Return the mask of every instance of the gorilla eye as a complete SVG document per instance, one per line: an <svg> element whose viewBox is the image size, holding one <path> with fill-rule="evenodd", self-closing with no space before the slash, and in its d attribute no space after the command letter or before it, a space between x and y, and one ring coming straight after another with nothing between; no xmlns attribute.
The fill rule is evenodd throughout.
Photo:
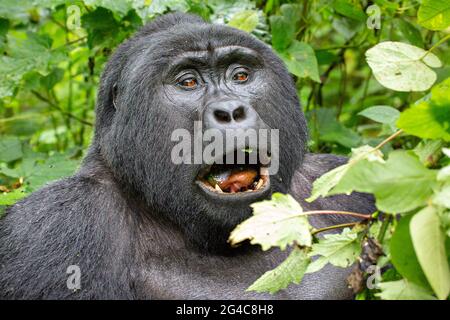
<svg viewBox="0 0 450 320"><path fill-rule="evenodd" d="M195 89L193 88L197 87L198 83L197 79L193 77L188 77L190 78L186 78L179 81L178 84L179 85L182 87L190 89Z"/></svg>
<svg viewBox="0 0 450 320"><path fill-rule="evenodd" d="M244 82L248 80L248 76L249 76L247 72L245 71L239 71L233 75L233 80L237 82Z"/></svg>

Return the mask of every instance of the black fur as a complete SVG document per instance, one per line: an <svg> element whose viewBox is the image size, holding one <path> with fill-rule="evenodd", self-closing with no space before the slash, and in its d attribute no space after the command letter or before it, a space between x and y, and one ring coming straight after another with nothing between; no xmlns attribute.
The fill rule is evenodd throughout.
<svg viewBox="0 0 450 320"><path fill-rule="evenodd" d="M188 52L207 52L213 61L216 48L239 46L253 50L259 58L256 78L244 89L234 88L230 94L248 99L267 126L280 129L280 171L272 180L272 191L289 192L307 209L349 210L368 213L374 210L372 197L366 195L336 196L307 203L302 200L309 196L312 181L324 173L346 161L335 156L305 154L307 131L292 79L281 62L268 46L236 29L208 24L197 17L170 13L145 26L132 38L120 46L107 64L101 80L98 97L96 130L92 144L80 170L72 177L50 184L9 208L6 217L0 221L0 298L89 299L224 298L337 299L351 297L344 280L348 271L328 266L318 273L307 275L300 286L292 286L274 296L244 291L260 275L280 263L287 253L274 250L267 251L230 249L225 241L233 227L251 214L248 201L229 205L208 199L193 182L199 170L199 165L174 165L170 160L170 133L178 127L193 131L193 121L201 119L202 108L218 94L215 86L205 88L199 96L181 97L171 84L167 71L176 56ZM73 292L66 288L66 270L69 265L78 265L81 270L81 290ZM317 216L311 223L320 226L335 223L338 218Z"/></svg>

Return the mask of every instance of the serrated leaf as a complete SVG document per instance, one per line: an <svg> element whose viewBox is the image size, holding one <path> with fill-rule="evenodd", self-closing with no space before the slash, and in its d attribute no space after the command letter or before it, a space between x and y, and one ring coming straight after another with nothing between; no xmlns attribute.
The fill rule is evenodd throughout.
<svg viewBox="0 0 450 320"><path fill-rule="evenodd" d="M228 25L247 32L251 32L255 29L258 24L259 20L258 16L258 12L253 10L246 10L241 12L234 14L230 21L229 20Z"/></svg>
<svg viewBox="0 0 450 320"><path fill-rule="evenodd" d="M253 244L260 244L263 250L267 250L272 247L276 246L283 250L288 246L295 242L299 245L304 246L311 246L312 238L310 231L311 227L305 215L301 217L302 209L298 202L289 195L284 195L280 193L274 193L271 200L266 200L252 204L253 212L253 216L240 224L232 231L229 238L229 242L234 245L248 239Z"/></svg>
<svg viewBox="0 0 450 320"><path fill-rule="evenodd" d="M398 213L407 212L419 207L424 206L433 193L433 188L436 183L436 171L427 169L416 157L404 151L394 151L390 155L386 163L375 162L371 162L364 159L352 166L340 180L336 187L329 192L329 194L337 194L342 193L349 194L353 191L357 191L371 193L375 195L377 208L382 211L390 213Z"/></svg>
<svg viewBox="0 0 450 320"><path fill-rule="evenodd" d="M441 0L423 0L419 8L418 13L418 23L422 26L431 30L443 30L450 26L450 2Z"/></svg>
<svg viewBox="0 0 450 320"><path fill-rule="evenodd" d="M397 126L408 133L422 138L431 139L442 139L446 141L450 141L450 95L447 93L450 92L450 77L436 86L432 89L430 99L421 101L403 112L397 122Z"/></svg>
<svg viewBox="0 0 450 320"><path fill-rule="evenodd" d="M307 202L311 202L315 200L321 196L324 197L330 194L330 192L341 180L352 166L353 166L358 162L366 158L369 161L374 161L383 163L382 153L378 151L373 153L374 148L366 145L361 147L352 149L352 155L348 162L345 164L335 168L321 176L321 177L315 180L313 184L313 189L310 197L306 199Z"/></svg>
<svg viewBox="0 0 450 320"><path fill-rule="evenodd" d="M437 78L436 73L430 68L440 68L442 65L438 57L431 53L412 45L399 42L386 41L378 44L370 49L366 53L366 59L375 77L379 83L387 88L398 91L423 91L427 90L433 85Z"/></svg>
<svg viewBox="0 0 450 320"><path fill-rule="evenodd" d="M406 280L402 279L402 280L387 282L383 282L379 284L380 293L376 293L376 296L384 300L436 300L429 291L421 287Z"/></svg>
<svg viewBox="0 0 450 320"><path fill-rule="evenodd" d="M356 232L346 227L341 234L326 234L319 242L312 245L312 250L307 254L311 257L317 256L319 257L309 265L306 272L311 273L316 272L323 268L328 263L329 263L335 266L344 268L350 266L355 262L361 251L360 243Z"/></svg>
<svg viewBox="0 0 450 320"><path fill-rule="evenodd" d="M429 206L422 209L419 213L415 214L410 223L410 229L411 237L417 257L430 285L439 299L443 300L447 298L450 292L450 270L446 253L445 244L445 235L441 227L439 217L434 207Z"/></svg>
<svg viewBox="0 0 450 320"><path fill-rule="evenodd" d="M305 251L297 247L295 247L286 260L285 260L274 269L265 273L250 286L246 291L264 292L268 292L272 294L280 290L288 287L290 283L299 284L303 278L308 265L310 263L310 259Z"/></svg>

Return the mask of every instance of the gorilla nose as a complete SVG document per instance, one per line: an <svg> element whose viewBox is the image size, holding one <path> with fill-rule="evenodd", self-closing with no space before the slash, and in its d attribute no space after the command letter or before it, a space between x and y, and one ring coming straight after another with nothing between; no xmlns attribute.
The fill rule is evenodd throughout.
<svg viewBox="0 0 450 320"><path fill-rule="evenodd" d="M255 110L249 105L241 101L231 101L219 101L208 104L204 112L203 118L206 130L214 128L219 129L247 129L252 128L256 129L258 117Z"/></svg>

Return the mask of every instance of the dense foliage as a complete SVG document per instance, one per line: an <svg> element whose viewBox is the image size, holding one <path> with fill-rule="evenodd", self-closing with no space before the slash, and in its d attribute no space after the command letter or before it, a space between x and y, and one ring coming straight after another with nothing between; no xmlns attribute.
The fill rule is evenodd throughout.
<svg viewBox="0 0 450 320"><path fill-rule="evenodd" d="M195 13L212 22L227 24L246 31L271 45L283 60L295 79L303 108L309 122L311 151L349 155L351 161L317 179L309 202L321 196L358 191L374 193L379 211L371 215L348 212L327 212L363 217L363 223L328 228L346 227L342 233L317 237L323 230L311 228L307 216L326 212L305 212L290 196L275 194L272 200L254 204L254 216L239 226L230 237L234 244L249 238L264 250L271 247L292 248L290 257L277 268L264 274L249 290L276 292L293 282L300 283L305 272L315 272L328 263L345 268L357 262L349 281L359 299L447 299L450 291L450 56L449 52L450 26L450 2L445 0L367 1L341 0L288 1L276 0L261 1L191 0L79 0L2 0L0 4L0 190L0 216L4 208L50 181L71 174L76 168L91 138L97 83L104 64L115 47L144 23L165 12L178 11Z"/></svg>

